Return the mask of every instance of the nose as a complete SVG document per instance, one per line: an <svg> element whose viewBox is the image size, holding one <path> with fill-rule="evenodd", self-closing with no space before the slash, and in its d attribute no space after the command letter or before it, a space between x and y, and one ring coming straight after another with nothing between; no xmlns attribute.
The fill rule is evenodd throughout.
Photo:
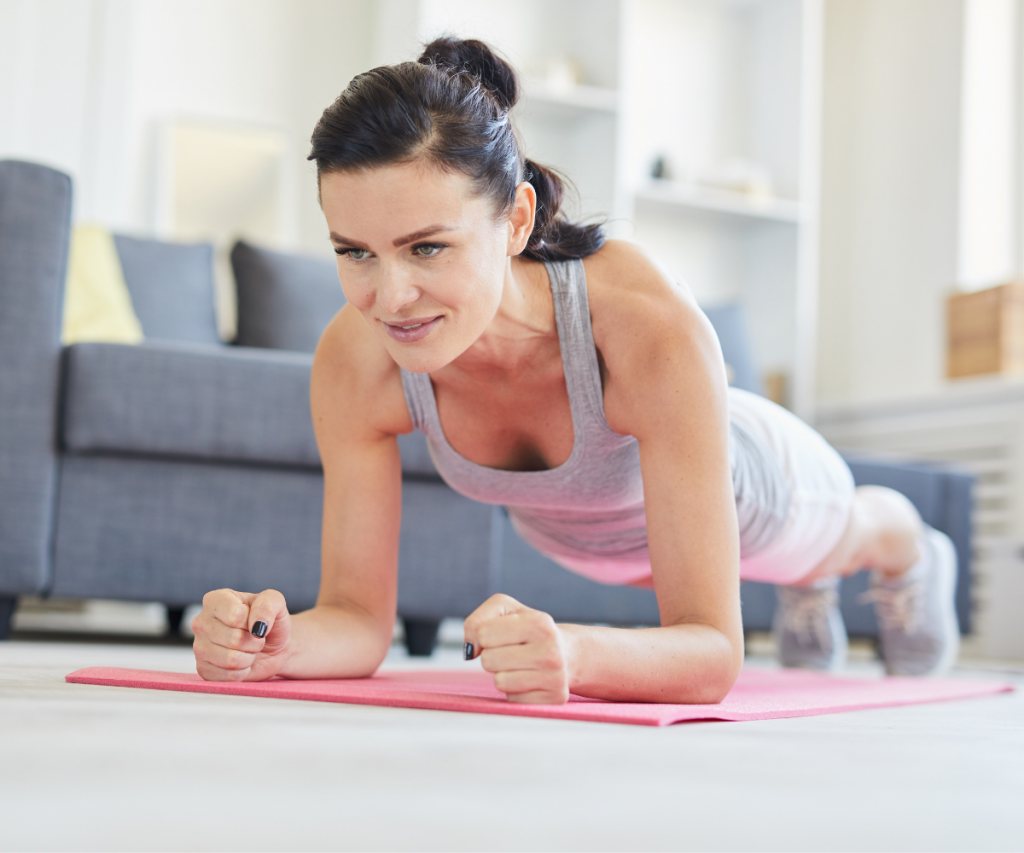
<svg viewBox="0 0 1024 853"><path fill-rule="evenodd" d="M416 302L421 294L420 290L409 271L405 269L399 264L381 264L379 276L376 286L376 301L381 310L393 317L398 315L403 308Z"/></svg>

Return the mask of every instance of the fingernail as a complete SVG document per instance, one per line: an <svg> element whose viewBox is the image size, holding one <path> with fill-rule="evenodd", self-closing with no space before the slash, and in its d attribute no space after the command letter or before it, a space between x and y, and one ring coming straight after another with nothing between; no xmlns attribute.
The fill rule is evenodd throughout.
<svg viewBox="0 0 1024 853"><path fill-rule="evenodd" d="M464 646L464 659L468 661L472 659L474 655L474 647L472 643L467 642Z"/></svg>
<svg viewBox="0 0 1024 853"><path fill-rule="evenodd" d="M253 625L251 633L258 638L262 638L266 635L268 627L264 621L256 621Z"/></svg>

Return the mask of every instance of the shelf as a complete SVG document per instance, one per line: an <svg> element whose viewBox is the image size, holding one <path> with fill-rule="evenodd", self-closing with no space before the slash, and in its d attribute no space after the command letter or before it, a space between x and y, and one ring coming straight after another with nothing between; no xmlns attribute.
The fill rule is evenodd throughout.
<svg viewBox="0 0 1024 853"><path fill-rule="evenodd" d="M688 184L675 183L668 181L658 181L644 185L635 191L634 195L637 202L652 202L676 207L685 210L707 211L776 222L799 224L804 217L803 206L797 201L785 198L750 195L733 191L714 189Z"/></svg>
<svg viewBox="0 0 1024 853"><path fill-rule="evenodd" d="M901 394L897 396L845 400L837 402L823 401L817 405L818 421L832 429L855 427L863 423L886 418L933 418L942 412L947 417L959 416L968 417L967 413L973 410L987 410L991 407L1012 406L1016 412L1024 412L1024 376L1009 374L989 374L942 381L939 385L923 389L912 394Z"/></svg>
<svg viewBox="0 0 1024 853"><path fill-rule="evenodd" d="M578 85L568 88L557 88L549 86L542 81L523 80L523 106L530 112L556 117L573 118L595 113L613 115L618 111L618 93L615 89L585 85Z"/></svg>

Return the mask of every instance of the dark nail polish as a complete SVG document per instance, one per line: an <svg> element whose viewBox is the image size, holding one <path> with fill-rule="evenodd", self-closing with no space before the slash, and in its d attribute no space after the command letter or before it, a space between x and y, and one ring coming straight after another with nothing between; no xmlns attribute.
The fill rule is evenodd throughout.
<svg viewBox="0 0 1024 853"><path fill-rule="evenodd" d="M467 642L464 646L464 659L468 661L472 659L474 655L474 647L472 643Z"/></svg>
<svg viewBox="0 0 1024 853"><path fill-rule="evenodd" d="M266 635L268 628L267 624L263 621L256 621L253 625L251 633L258 638L262 638Z"/></svg>

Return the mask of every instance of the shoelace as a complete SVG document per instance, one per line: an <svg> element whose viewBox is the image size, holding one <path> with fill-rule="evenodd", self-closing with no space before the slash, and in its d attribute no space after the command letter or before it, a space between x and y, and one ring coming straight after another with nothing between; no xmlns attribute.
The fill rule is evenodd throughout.
<svg viewBox="0 0 1024 853"><path fill-rule="evenodd" d="M879 620L886 629L898 630L907 634L915 633L921 618L921 609L918 605L924 591L924 583L922 579L916 579L897 587L877 585L858 597L858 603L873 603L876 607L876 614Z"/></svg>
<svg viewBox="0 0 1024 853"><path fill-rule="evenodd" d="M813 635L824 649L831 645L831 634L827 613L838 605L838 594L834 588L818 589L811 588L795 589L782 587L778 589L783 629L795 633L803 645L807 644Z"/></svg>

